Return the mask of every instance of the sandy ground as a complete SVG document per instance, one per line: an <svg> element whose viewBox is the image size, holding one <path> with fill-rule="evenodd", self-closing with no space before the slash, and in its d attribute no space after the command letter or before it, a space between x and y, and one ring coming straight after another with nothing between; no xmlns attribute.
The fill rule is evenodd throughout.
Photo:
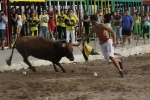
<svg viewBox="0 0 150 100"><path fill-rule="evenodd" d="M45 66L37 67L37 72L35 73L28 69L22 69L18 71L15 70L2 73L1 71L0 76L0 100L150 100L150 54L146 54L141 57L135 56L131 56L127 58L124 58L124 71L126 75L125 78L121 78L117 70L113 65L109 65L103 60L98 60L75 64L63 64L63 67L66 69L67 73L63 73L58 66L59 72L55 72L53 68L53 66ZM98 76L96 77L94 76L93 72L97 72ZM23 71L26 71L27 74L23 74Z"/></svg>

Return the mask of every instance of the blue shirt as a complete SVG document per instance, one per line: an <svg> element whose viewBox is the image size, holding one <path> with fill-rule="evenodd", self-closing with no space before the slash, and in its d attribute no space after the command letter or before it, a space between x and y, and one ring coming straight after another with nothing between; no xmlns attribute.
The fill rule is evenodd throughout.
<svg viewBox="0 0 150 100"><path fill-rule="evenodd" d="M132 25L132 24L134 21L133 17L131 16L123 16L122 19L122 29L131 29Z"/></svg>
<svg viewBox="0 0 150 100"><path fill-rule="evenodd" d="M99 17L98 19L98 23L101 23L101 21Z"/></svg>
<svg viewBox="0 0 150 100"><path fill-rule="evenodd" d="M2 29L6 30L6 24L3 19L0 23L0 29ZM1 16L6 20L7 20L7 16L3 15L5 16Z"/></svg>

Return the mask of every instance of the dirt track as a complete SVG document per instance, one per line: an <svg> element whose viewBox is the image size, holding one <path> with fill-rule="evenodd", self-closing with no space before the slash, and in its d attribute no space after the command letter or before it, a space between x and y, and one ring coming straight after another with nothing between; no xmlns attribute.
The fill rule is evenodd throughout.
<svg viewBox="0 0 150 100"><path fill-rule="evenodd" d="M66 69L67 73L62 73L62 72L59 67L59 72L55 72L53 68L53 66L45 66L37 67L37 73L35 73L28 69L24 69L17 71L11 72L13 71L9 71L2 73L0 73L0 100L150 100L150 54L146 54L141 57L137 57L137 56L132 57L124 58L124 71L126 75L125 78L120 78L120 76L116 68L112 65L108 65L105 61L101 60L90 61L83 64L74 64L64 65L62 66ZM96 77L92 74L97 71L98 76ZM26 75L21 72L26 71L27 73ZM45 98L47 97L48 99Z"/></svg>

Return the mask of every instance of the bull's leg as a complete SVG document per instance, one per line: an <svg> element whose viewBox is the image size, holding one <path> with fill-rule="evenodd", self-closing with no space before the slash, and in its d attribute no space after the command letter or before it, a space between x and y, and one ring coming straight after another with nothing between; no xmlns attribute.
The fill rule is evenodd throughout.
<svg viewBox="0 0 150 100"><path fill-rule="evenodd" d="M25 56L24 58L24 61L29 67L33 72L36 72L35 66L34 68Z"/></svg>
<svg viewBox="0 0 150 100"><path fill-rule="evenodd" d="M56 67L55 63L53 63L54 69L57 73L58 71Z"/></svg>
<svg viewBox="0 0 150 100"><path fill-rule="evenodd" d="M56 63L61 69L64 73L66 72L64 68L63 68L59 62L57 63Z"/></svg>

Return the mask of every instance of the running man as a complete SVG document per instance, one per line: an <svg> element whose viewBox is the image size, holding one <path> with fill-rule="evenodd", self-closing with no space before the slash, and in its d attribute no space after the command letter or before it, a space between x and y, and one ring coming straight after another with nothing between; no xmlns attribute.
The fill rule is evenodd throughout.
<svg viewBox="0 0 150 100"><path fill-rule="evenodd" d="M96 33L96 35L99 39L100 43L100 47L103 54L107 62L109 62L109 65L112 61L113 63L119 71L119 73L123 79L124 75L123 70L122 72L123 67L122 65L123 61L119 59L115 59L114 56L115 58L114 54L114 50L113 45L116 46L116 35L115 31L114 31L109 27L104 24L99 24L97 21L98 17L97 19L97 15L91 15L90 18L90 20L93 26L91 31L88 35L84 40L83 42L84 44L86 40L94 33ZM108 32L112 33L113 37L113 39L114 40L110 39Z"/></svg>

